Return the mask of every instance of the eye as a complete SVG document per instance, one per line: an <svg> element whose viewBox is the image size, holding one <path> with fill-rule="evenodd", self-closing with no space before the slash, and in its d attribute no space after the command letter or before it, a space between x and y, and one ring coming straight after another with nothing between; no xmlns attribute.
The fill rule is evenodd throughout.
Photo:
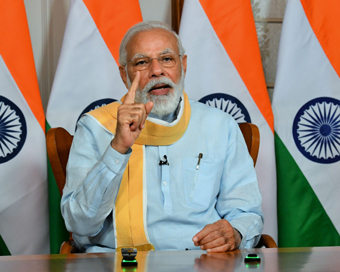
<svg viewBox="0 0 340 272"><path fill-rule="evenodd" d="M174 60L173 56L172 56L166 55L168 56L164 56L161 58L161 62L165 63L169 63L173 61Z"/></svg>
<svg viewBox="0 0 340 272"><path fill-rule="evenodd" d="M141 66L148 65L149 61L148 59L137 59L136 61L135 59L134 66Z"/></svg>

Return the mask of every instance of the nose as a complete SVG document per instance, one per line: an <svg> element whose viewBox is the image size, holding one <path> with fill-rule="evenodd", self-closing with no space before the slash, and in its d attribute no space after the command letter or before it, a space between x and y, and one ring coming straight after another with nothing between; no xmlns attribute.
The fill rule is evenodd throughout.
<svg viewBox="0 0 340 272"><path fill-rule="evenodd" d="M153 58L151 61L151 63L149 69L149 73L150 77L158 77L163 76L165 75L165 71L163 67L159 62L157 58Z"/></svg>

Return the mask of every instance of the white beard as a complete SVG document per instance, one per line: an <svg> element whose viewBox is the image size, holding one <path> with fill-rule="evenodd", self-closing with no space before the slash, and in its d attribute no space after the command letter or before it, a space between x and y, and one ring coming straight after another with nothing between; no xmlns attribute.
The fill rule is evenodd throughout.
<svg viewBox="0 0 340 272"><path fill-rule="evenodd" d="M151 112L160 118L169 114L174 113L178 106L183 92L184 86L184 70L182 69L181 73L181 77L178 83L176 85L173 81L166 77L162 77L157 79L150 80L146 86L141 91L138 86L135 96L135 102L145 104L151 100L154 104ZM158 84L167 84L174 90L165 95L153 95L148 93L153 87ZM130 88L132 83L127 75L127 79L128 87Z"/></svg>

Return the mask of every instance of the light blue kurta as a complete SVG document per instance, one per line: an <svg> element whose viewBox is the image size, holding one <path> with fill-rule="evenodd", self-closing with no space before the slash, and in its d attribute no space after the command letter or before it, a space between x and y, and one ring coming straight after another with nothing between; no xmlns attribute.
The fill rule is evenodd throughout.
<svg viewBox="0 0 340 272"><path fill-rule="evenodd" d="M150 242L154 245L156 250L173 250L196 249L191 238L206 225L223 218L229 221L241 234L243 238L240 247L245 248L253 247L257 243L263 228L263 216L261 208L262 197L260 193L252 160L247 150L242 134L233 118L220 110L190 100L191 110L191 118L186 132L180 140L169 146L145 146L146 175L147 185L147 232ZM75 241L81 249L88 252L109 251L115 248L114 215L113 209L122 176L131 153L122 155L115 151L110 145L114 135L99 124L97 120L88 114L80 118L74 138L67 168L67 180L61 203L61 209L68 230L72 232ZM169 165L160 166L159 162L166 154ZM196 169L199 153L204 154L198 169ZM168 123L150 117L149 120L172 126Z"/></svg>

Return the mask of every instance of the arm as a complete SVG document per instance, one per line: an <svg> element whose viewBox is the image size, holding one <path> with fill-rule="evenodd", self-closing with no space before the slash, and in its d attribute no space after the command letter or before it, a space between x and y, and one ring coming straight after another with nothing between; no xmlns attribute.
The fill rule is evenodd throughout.
<svg viewBox="0 0 340 272"><path fill-rule="evenodd" d="M71 149L67 169L67 179L61 203L61 208L67 229L79 235L88 236L95 236L101 229L104 221L111 212L118 193L121 180L131 151L131 147L139 135L144 126L145 120L153 106L152 102L145 104L134 104L135 93L138 87L139 81L139 73L138 73L123 103L118 109L116 134L112 141L112 134L104 130L89 116L82 118L78 125Z"/></svg>
<svg viewBox="0 0 340 272"><path fill-rule="evenodd" d="M88 236L95 236L101 229L104 221L111 212L118 193L121 180L127 163L130 156L130 150L126 155L121 154L112 148L110 144L113 135L103 130L91 116L84 116L79 121L77 127L77 131L74 137L68 161L66 183L61 201L61 210L68 230L79 235Z"/></svg>
<svg viewBox="0 0 340 272"><path fill-rule="evenodd" d="M226 251L235 249L239 247L244 248L249 248L254 246L260 237L263 226L263 217L261 207L262 198L260 193L252 160L247 150L242 134L239 130L237 123L232 120L229 124L228 136L227 140L228 142L219 196L217 201L216 208L222 219L206 226L198 233L194 236L193 240L196 246L201 246L202 249L207 249L212 252Z"/></svg>

